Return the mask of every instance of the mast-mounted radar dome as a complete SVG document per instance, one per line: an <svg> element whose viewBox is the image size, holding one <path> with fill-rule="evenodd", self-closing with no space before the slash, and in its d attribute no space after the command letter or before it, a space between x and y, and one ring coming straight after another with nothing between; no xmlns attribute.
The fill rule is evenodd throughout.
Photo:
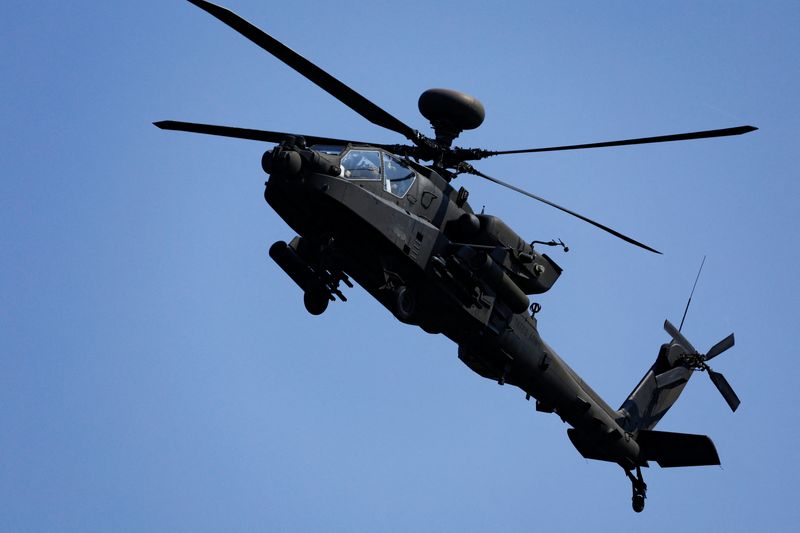
<svg viewBox="0 0 800 533"><path fill-rule="evenodd" d="M454 139L464 130L474 129L481 125L485 117L485 109L479 100L465 93L449 89L436 88L424 91L418 100L418 106L422 115L430 121L436 134L437 143L445 147L449 147Z"/></svg>

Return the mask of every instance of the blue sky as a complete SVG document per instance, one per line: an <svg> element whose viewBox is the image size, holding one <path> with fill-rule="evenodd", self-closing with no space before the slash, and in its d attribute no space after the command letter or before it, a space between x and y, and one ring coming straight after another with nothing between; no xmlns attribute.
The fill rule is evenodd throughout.
<svg viewBox="0 0 800 533"><path fill-rule="evenodd" d="M401 138L372 125L216 20L184 1L8 3L0 27L3 43L0 109L5 125L0 151L0 302L0 528L4 531L392 531L669 530L791 530L800 518L794 495L798 470L795 338L798 295L797 181L800 7L796 2L547 3L543 2L351 2L290 4L237 0L226 4L415 128L429 131L415 107L418 94L430 87L451 87L476 95L488 109L484 126L459 138L461 146L507 149L587 142L753 124L761 129L743 137L486 160L477 168L590 216L664 252L650 255L554 210L472 177L459 177L476 207L498 215L528 239L563 238L572 251L550 254L566 270L553 290L541 297L540 333L611 405L619 405L658 353L664 317L678 322L701 257L709 256L683 332L703 350L734 330L737 346L716 361L744 402L734 415L704 376L697 376L658 429L709 434L723 459L722 468L647 469L648 507L640 516L630 512L630 485L617 466L583 460L567 441L565 427L556 416L537 413L519 390L483 380L458 361L453 343L398 323L358 287L321 317L306 315L298 288L267 257L268 246L293 234L263 201L260 143L164 132L150 125L158 119L188 120L392 143Z"/></svg>

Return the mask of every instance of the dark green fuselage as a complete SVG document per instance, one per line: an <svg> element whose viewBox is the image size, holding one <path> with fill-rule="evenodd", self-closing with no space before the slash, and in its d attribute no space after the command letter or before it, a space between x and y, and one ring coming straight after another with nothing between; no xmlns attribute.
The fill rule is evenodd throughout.
<svg viewBox="0 0 800 533"><path fill-rule="evenodd" d="M643 464L635 438L624 430L624 412L612 410L539 336L536 320L527 310L527 294L546 292L562 271L550 258L537 252L497 218L475 214L454 188L433 170L408 162L417 176L402 198L392 194L384 180L348 179L338 156L302 150L303 166L285 173L273 169L265 191L265 200L306 241L327 243L326 267L346 273L399 318L432 333L442 333L459 345L459 358L482 377L516 386L537 400L537 410L556 413L578 431L569 437L589 443L594 457L617 462L627 469ZM412 309L398 309L398 289L413 290Z"/></svg>

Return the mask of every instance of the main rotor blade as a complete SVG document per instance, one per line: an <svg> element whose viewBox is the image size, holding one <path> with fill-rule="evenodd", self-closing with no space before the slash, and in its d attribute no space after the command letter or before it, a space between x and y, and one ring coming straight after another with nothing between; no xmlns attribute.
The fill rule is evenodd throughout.
<svg viewBox="0 0 800 533"><path fill-rule="evenodd" d="M307 145L312 146L316 144L326 144L344 146L350 143L355 144L369 144L355 141L297 134L224 126L175 121L160 121L153 124L160 129L205 134L266 142L275 143L280 143L291 137L303 137L306 141Z"/></svg>
<svg viewBox="0 0 800 533"><path fill-rule="evenodd" d="M553 207L578 218L615 236L629 243L658 254L662 253L625 235L620 233L615 230L580 214L558 205L550 201L496 178L489 176L478 171L469 165L466 165L467 171L490 181Z"/></svg>
<svg viewBox="0 0 800 533"><path fill-rule="evenodd" d="M192 4L202 9L221 21L289 66L374 124L381 126L401 134L415 142L420 135L416 131L296 52L228 9L203 0L187 0Z"/></svg>
<svg viewBox="0 0 800 533"><path fill-rule="evenodd" d="M620 146L688 140L716 137L739 135L759 129L753 126L747 125L737 127L702 131L668 135L593 143L517 150L497 151L492 151L476 150L476 159L498 155L544 152Z"/></svg>
<svg viewBox="0 0 800 533"><path fill-rule="evenodd" d="M688 350L692 353L698 353L691 343L686 338L669 320L665 320L664 327L665 331L675 340L679 342L684 348Z"/></svg>
<svg viewBox="0 0 800 533"><path fill-rule="evenodd" d="M734 334L732 333L712 347L705 356L705 360L707 361L719 355L730 348L734 346Z"/></svg>
<svg viewBox="0 0 800 533"><path fill-rule="evenodd" d="M713 371L709 368L708 373L711 380L717 388L734 413L740 404L740 400L728 382L722 374Z"/></svg>

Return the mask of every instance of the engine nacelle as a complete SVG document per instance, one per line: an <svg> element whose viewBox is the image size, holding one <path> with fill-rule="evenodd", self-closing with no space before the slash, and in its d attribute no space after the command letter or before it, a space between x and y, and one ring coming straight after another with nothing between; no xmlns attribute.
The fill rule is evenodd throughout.
<svg viewBox="0 0 800 533"><path fill-rule="evenodd" d="M462 244L479 245L476 247L491 250L490 254L493 260L504 269L507 275L526 295L543 293L549 290L560 276L562 269L547 255L536 252L531 245L500 219L492 215L464 213L458 218L448 223L446 230L448 237Z"/></svg>
<svg viewBox="0 0 800 533"><path fill-rule="evenodd" d="M503 302L515 313L520 313L526 311L530 302L525 294L506 273L502 266L498 265L485 251L478 251L469 246L465 246L458 250L458 256L465 260L469 267L476 275L480 279L488 285Z"/></svg>

